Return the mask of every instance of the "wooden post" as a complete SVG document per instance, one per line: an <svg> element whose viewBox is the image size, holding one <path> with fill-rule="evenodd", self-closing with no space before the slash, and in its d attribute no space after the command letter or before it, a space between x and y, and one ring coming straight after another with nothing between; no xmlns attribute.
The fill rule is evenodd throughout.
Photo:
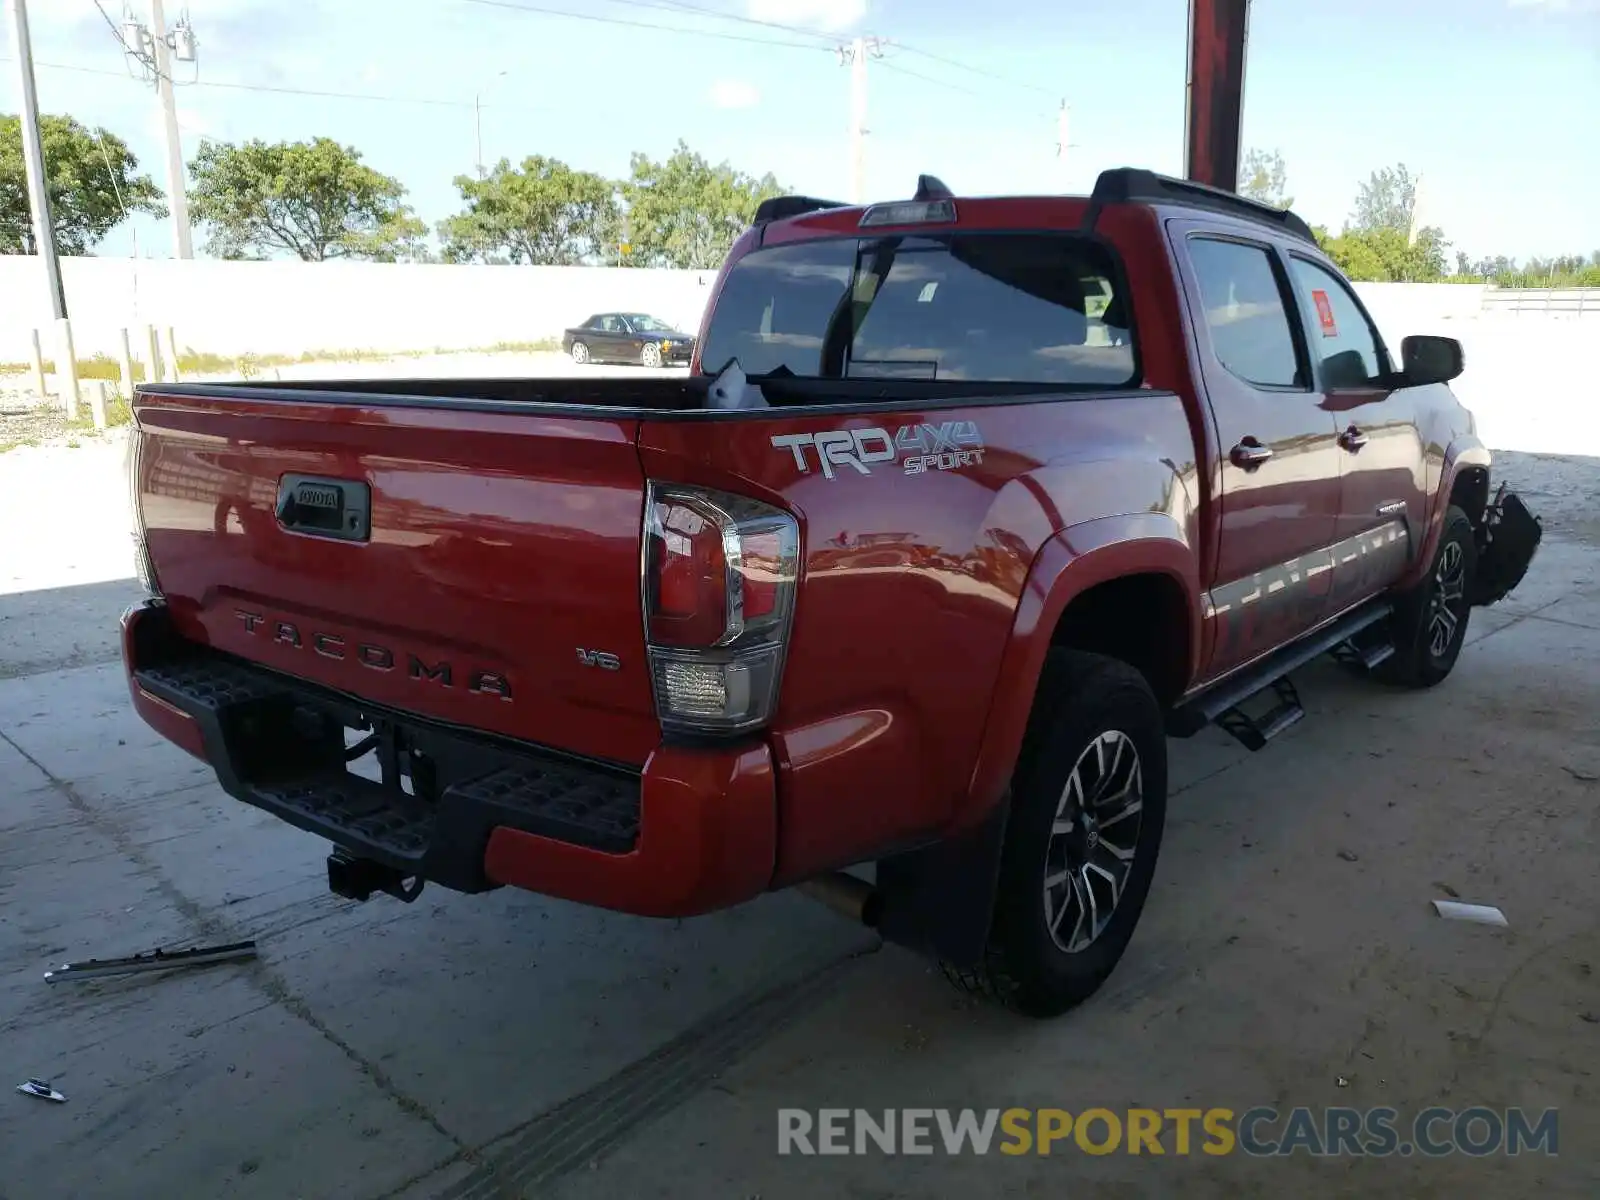
<svg viewBox="0 0 1600 1200"><path fill-rule="evenodd" d="M89 404L95 428L103 432L108 426L108 395L111 385L109 381L99 380L87 381Z"/></svg>
<svg viewBox="0 0 1600 1200"><path fill-rule="evenodd" d="M32 371L34 389L37 394L39 402L43 403L48 399L39 333L36 328L31 331Z"/></svg>
<svg viewBox="0 0 1600 1200"><path fill-rule="evenodd" d="M181 381L179 362L179 355L173 327L165 327L165 343L167 355L167 368L171 383Z"/></svg>
<svg viewBox="0 0 1600 1200"><path fill-rule="evenodd" d="M146 329L149 356L147 370L147 382L161 382L164 378L164 373L158 333L155 326L149 325Z"/></svg>
<svg viewBox="0 0 1600 1200"><path fill-rule="evenodd" d="M128 330L124 328L119 331L120 337L120 374L122 395L131 403L136 382Z"/></svg>
<svg viewBox="0 0 1600 1200"><path fill-rule="evenodd" d="M79 385L70 319L64 317L57 320L58 352L56 363L56 374L66 416L69 421L78 419Z"/></svg>

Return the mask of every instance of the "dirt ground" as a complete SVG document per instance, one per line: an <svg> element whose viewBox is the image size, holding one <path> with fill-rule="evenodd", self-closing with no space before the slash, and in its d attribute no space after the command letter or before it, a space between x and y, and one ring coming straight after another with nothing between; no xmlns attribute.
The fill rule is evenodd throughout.
<svg viewBox="0 0 1600 1200"><path fill-rule="evenodd" d="M1477 613L1455 675L1429 694L1391 691L1321 663L1297 675L1309 717L1255 756L1213 730L1172 745L1174 797L1155 890L1129 953L1104 991L1079 1011L1047 1024L1022 1020L957 995L920 961L788 893L694 922L640 921L504 891L473 898L430 890L415 904L342 902L326 894L321 843L224 797L207 772L133 719L116 659L115 612L128 598L126 521L117 514L119 446L14 451L0 481L6 512L42 494L72 497L73 525L13 520L0 529L0 1065L0 1198L202 1196L360 1200L520 1197L936 1198L1001 1196L1522 1198L1600 1196L1600 871L1600 458L1497 454L1498 468L1543 513L1549 533L1529 578L1508 602ZM1047 1156L779 1156L779 1108L1231 1108L1258 1107L1392 1106L1405 1121L1427 1107L1559 1110L1559 1155L1358 1158L1176 1155L1087 1154L1065 1141ZM257 938L259 961L168 977L49 986L41 974L64 960ZM1439 920L1428 902L1450 896L1503 908L1506 929ZM37 1074L69 1097L57 1106L9 1090Z"/></svg>

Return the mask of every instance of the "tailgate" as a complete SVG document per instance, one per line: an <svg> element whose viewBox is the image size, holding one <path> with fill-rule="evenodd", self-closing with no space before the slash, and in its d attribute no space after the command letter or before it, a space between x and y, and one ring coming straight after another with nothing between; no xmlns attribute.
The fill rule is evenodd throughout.
<svg viewBox="0 0 1600 1200"><path fill-rule="evenodd" d="M633 419L386 404L378 397L363 400L243 398L231 390L224 397L140 394L137 404L137 496L156 578L185 637L379 704L596 758L639 766L659 741L643 637L640 571L644 489Z"/></svg>

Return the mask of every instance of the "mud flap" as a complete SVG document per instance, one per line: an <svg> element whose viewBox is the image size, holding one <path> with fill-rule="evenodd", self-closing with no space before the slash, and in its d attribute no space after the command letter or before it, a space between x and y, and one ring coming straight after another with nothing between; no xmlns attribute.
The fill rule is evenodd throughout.
<svg viewBox="0 0 1600 1200"><path fill-rule="evenodd" d="M989 939L1010 797L1001 800L982 824L964 835L878 861L875 881L883 902L876 928L885 940L954 966L968 968L980 964Z"/></svg>
<svg viewBox="0 0 1600 1200"><path fill-rule="evenodd" d="M1524 578L1542 538L1542 525L1515 493L1508 493L1503 484L1493 502L1487 506L1477 529L1478 552L1477 567L1469 599L1473 606L1492 605L1514 590Z"/></svg>

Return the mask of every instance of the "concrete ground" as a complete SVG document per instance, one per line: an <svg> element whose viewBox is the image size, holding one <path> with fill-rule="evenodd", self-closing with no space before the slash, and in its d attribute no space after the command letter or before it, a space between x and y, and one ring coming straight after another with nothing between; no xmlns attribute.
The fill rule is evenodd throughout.
<svg viewBox="0 0 1600 1200"><path fill-rule="evenodd" d="M69 1099L57 1106L0 1088L0 1197L472 1197L831 1196L1168 1195L1592 1196L1599 1194L1600 874L1594 870L1600 764L1600 458L1500 456L1502 470L1545 512L1550 533L1530 576L1512 600L1474 614L1469 645L1454 676L1431 694L1394 693L1321 664L1298 676L1310 717L1263 753L1251 756L1214 731L1174 745L1174 798L1157 884L1131 950L1101 996L1064 1020L1031 1023L959 997L917 960L791 894L681 924L629 919L506 891L472 899L430 889L417 904L340 902L324 891L321 843L225 798L200 765L158 740L131 716L115 655L114 614L132 595L114 442L67 451L16 451L0 475L0 702L0 1066L0 1085L43 1076ZM1560 1157L1345 1160L1088 1156L1063 1143L1052 1156L779 1158L777 1108L1248 1107L1257 1105L1559 1108ZM47 985L42 973L66 960L257 938L260 960L168 976ZM1506 930L1438 920L1427 902L1450 895L1503 908ZM75 521L27 520L69 496Z"/></svg>

